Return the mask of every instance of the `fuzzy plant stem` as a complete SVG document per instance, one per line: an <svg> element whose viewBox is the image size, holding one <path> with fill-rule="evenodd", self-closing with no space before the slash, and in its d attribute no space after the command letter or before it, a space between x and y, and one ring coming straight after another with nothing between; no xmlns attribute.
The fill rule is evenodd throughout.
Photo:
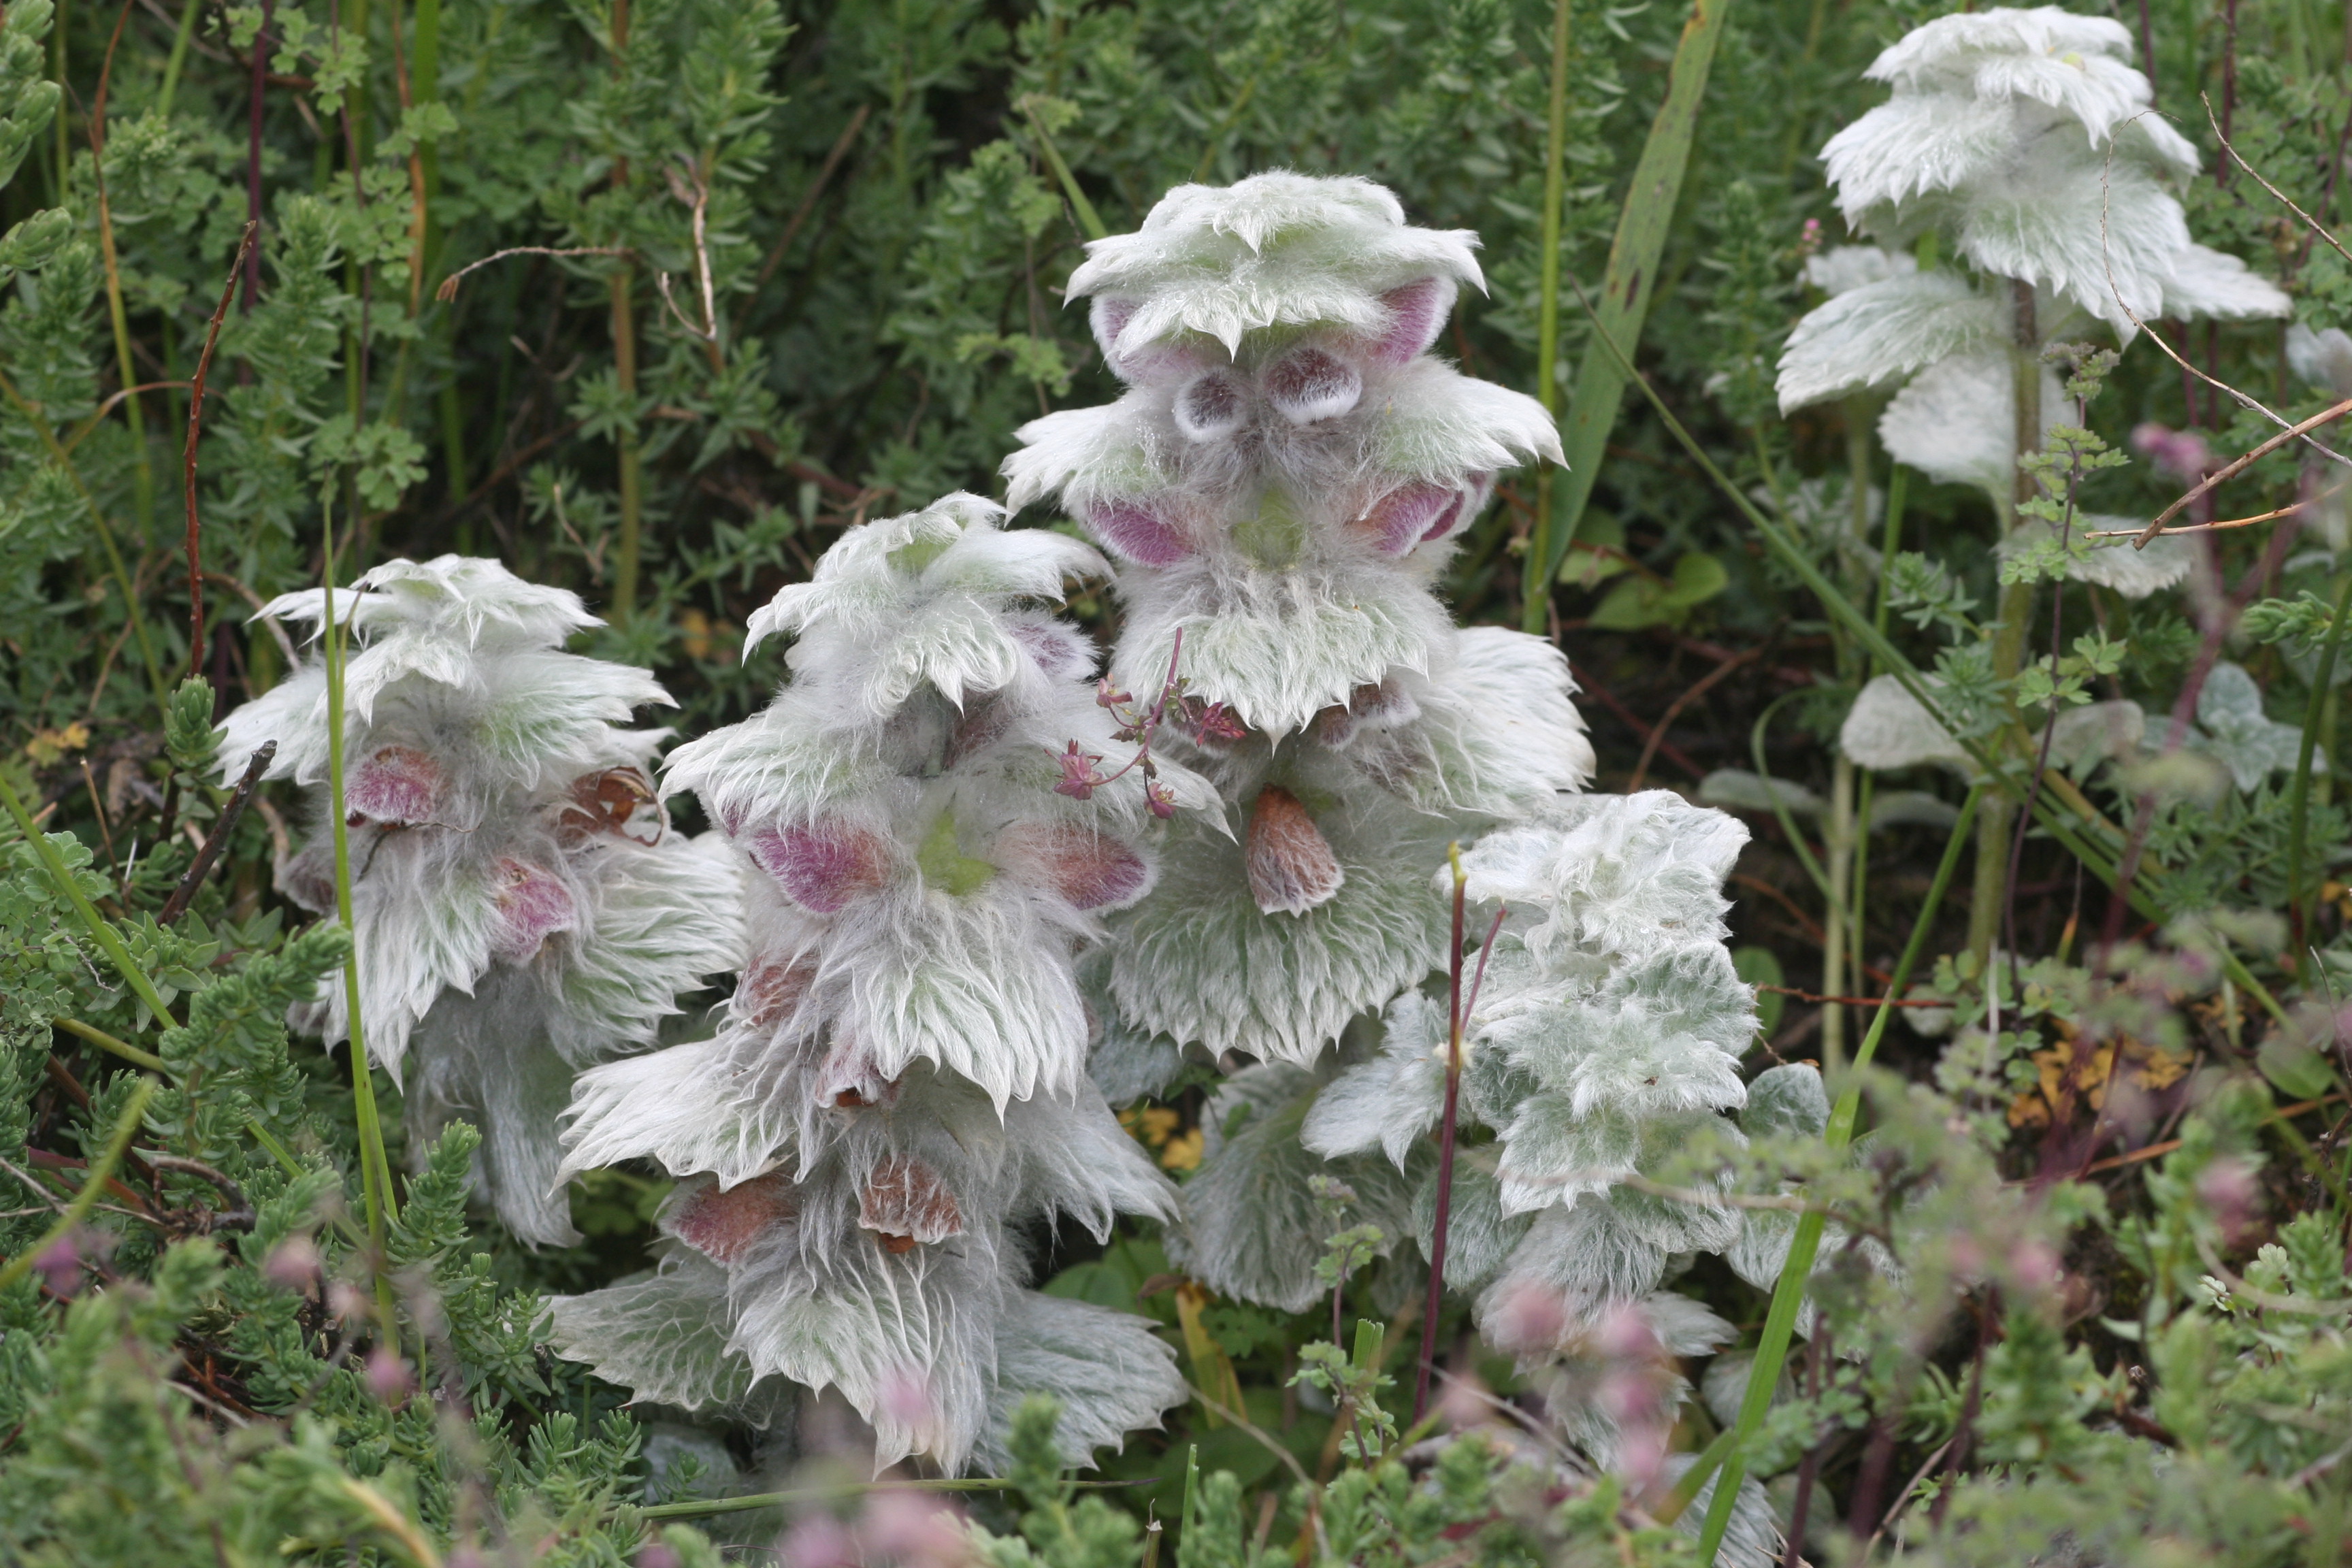
<svg viewBox="0 0 2352 1568"><path fill-rule="evenodd" d="M1453 956L1450 967L1448 1056L1446 1087L1441 1126L1440 1161L1433 1221L1430 1283L1425 1305L1412 1424L1418 1427L1425 1415L1436 1350L1436 1321L1442 1299L1454 1168L1457 1137L1459 1089L1466 1029L1482 987L1486 963L1509 907L1499 904L1480 944L1478 961L1465 995L1462 984L1464 921L1466 884L1458 842L1449 846L1449 862L1454 879L1453 916ZM1361 1330L1369 1325L1360 1324L1358 1362L1362 1362ZM1335 1292L1335 1343L1339 1342Z"/></svg>
<svg viewBox="0 0 2352 1568"><path fill-rule="evenodd" d="M329 506L324 525L326 620L321 637L327 689L330 801L337 918L353 944L342 969L349 1051L352 1067L369 1235L380 1266L384 1254L388 1219L397 1213L364 1035L359 975L360 957L353 908L345 790L343 618L338 614L334 546L333 509ZM379 1271L377 1282L379 1299L390 1321L389 1279Z"/></svg>
<svg viewBox="0 0 2352 1568"><path fill-rule="evenodd" d="M1537 397L1547 413L1557 422L1560 396L1558 368L1560 242L1564 200L1564 166L1567 118L1567 87L1570 34L1570 0L1555 0L1549 81L1548 131L1540 237ZM1539 579L1530 576L1523 585L1523 625L1539 629L1545 620L1553 581L1548 574ZM1549 464L1538 465L1534 518L1538 537L1548 534L1554 470Z"/></svg>
<svg viewBox="0 0 2352 1568"><path fill-rule="evenodd" d="M25 1247L0 1268L0 1294L5 1294L29 1273L42 1256L71 1236L88 1215L123 1158L141 1126L158 1081L151 1077L140 1079L120 1113L101 1155L89 1168L85 1182L47 1233Z"/></svg>
<svg viewBox="0 0 2352 1568"><path fill-rule="evenodd" d="M1444 1099L1440 1131L1440 1151L1433 1227L1428 1292L1423 1317L1421 1350L1412 1418L1417 1425L1426 1410L1436 1350L1438 1318L1442 1297L1453 1173L1456 1148L1458 1098L1464 1027L1463 981L1466 879L1458 842L1449 846L1448 858L1453 880L1449 981L1449 1032Z"/></svg>
<svg viewBox="0 0 2352 1568"><path fill-rule="evenodd" d="M2300 982L2310 984L2311 952L2309 929L2314 915L2305 863L2308 853L2308 809L2316 744L2324 707L2333 689L2333 678L2348 612L2352 612L2352 574L2348 574L2334 605L2330 626L2320 653L2306 706L2290 795L2290 833L2287 854L2289 920L2294 948L2294 969Z"/></svg>
<svg viewBox="0 0 2352 1568"><path fill-rule="evenodd" d="M1874 773L1863 773L1857 812L1859 829L1851 882L1851 962L1854 974L1863 973L1866 928L1870 841L1874 816ZM1892 465L1886 493L1885 530L1874 597L1874 622L1877 639L1885 642L1892 607L1885 580L1901 545L1903 515L1907 497L1907 468L1898 463ZM1883 664L1874 649L1865 663L1864 680L1883 673Z"/></svg>
<svg viewBox="0 0 2352 1568"><path fill-rule="evenodd" d="M1822 1212L1811 1209L1800 1217L1771 1300L1733 1434L1700 1535L1700 1561L1712 1563L1721 1543L1745 1469L1744 1450L1761 1424L1780 1373L1825 1224ZM1981 783L1972 787L1962 807L1925 901L1868 1031L1855 1055L1853 1072L1832 1113L1823 1137L1828 1151L1840 1152L1851 1142L1859 1113L1863 1073L1874 1057L1895 1009L1888 1004L1901 995L1924 952L1987 790ZM1694 1493L1704 1479L1690 1482Z"/></svg>
<svg viewBox="0 0 2352 1568"><path fill-rule="evenodd" d="M2012 281L2012 361L2014 449L2018 462L2013 472L2011 502L2001 521L2005 530L2020 527L2023 504L2035 497L2038 485L2021 460L2042 446L2041 371L2033 290L2030 283ZM1981 822L1970 908L1968 950L1977 957L1979 974L1988 973L2004 908L2011 837L2016 818L2016 805L2005 794L1988 800ZM2032 581L2005 584L1999 593L1992 653L1993 676L2005 686L2014 680L2023 665L2034 592ZM2003 744L2000 760L2005 763L2015 748Z"/></svg>
<svg viewBox="0 0 2352 1568"><path fill-rule="evenodd" d="M1843 753L1833 760L1825 848L1827 897L1824 914L1822 967L1823 994L1838 998L1848 994L1847 950L1850 942L1850 901L1856 834L1856 768ZM1846 1010L1834 1001L1822 1005L1821 1030L1822 1060L1827 1071L1843 1066L1845 1051Z"/></svg>

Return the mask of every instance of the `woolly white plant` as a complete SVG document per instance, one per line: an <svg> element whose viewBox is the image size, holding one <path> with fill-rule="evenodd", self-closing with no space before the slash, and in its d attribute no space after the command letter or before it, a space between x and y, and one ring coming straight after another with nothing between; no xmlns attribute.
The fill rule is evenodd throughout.
<svg viewBox="0 0 2352 1568"><path fill-rule="evenodd" d="M750 958L713 1038L600 1068L581 1080L563 1171L651 1157L684 1181L660 1217L667 1254L651 1277L555 1304L556 1344L645 1398L766 1420L792 1386L838 1389L874 1428L877 1465L921 1452L947 1469L1001 1458L1012 1411L1027 1391L1063 1401L1062 1437L1074 1460L1156 1418L1185 1388L1148 1321L1027 1291L1021 1226L1067 1216L1105 1237L1117 1212L1173 1218L1174 1193L1084 1077L1090 1026L1073 962L1107 914L1152 889L1158 818L1215 804L1207 784L1174 763L1097 775L1084 765L1121 752L1120 722L1092 685L1093 646L1051 613L1068 579L1107 576L1108 566L1085 543L1047 531L1003 531L999 507L961 493L918 512L848 530L820 562L812 582L785 588L750 625L751 640L791 633L790 679L762 713L674 752L664 787L693 790L730 846L746 885Z"/></svg>
<svg viewBox="0 0 2352 1568"><path fill-rule="evenodd" d="M1496 628L1456 629L1431 586L1504 468L1560 452L1550 419L1533 399L1463 375L1428 353L1463 284L1480 285L1473 235L1411 227L1392 195L1369 181L1271 173L1223 188L1180 186L1154 207L1139 232L1094 242L1068 292L1092 298L1092 323L1108 362L1130 389L1111 405L1055 413L1027 426L1004 468L1014 509L1053 497L1117 557L1127 626L1112 661L1118 685L1149 693L1175 660L1194 700L1166 748L1214 782L1223 809L1174 824L1153 898L1119 919L1101 983L1108 1044L1143 1046L1171 1068L1178 1047L1298 1065L1312 1062L1356 1016L1419 981L1442 957L1445 914L1423 886L1445 845L1580 784L1592 763L1560 655L1542 641ZM1129 1062L1098 1068L1130 1087L1150 1087Z"/></svg>
<svg viewBox="0 0 2352 1568"><path fill-rule="evenodd" d="M1652 1300L1676 1254L1726 1249L1740 1233L1737 1211L1636 1192L1623 1180L1657 1171L1704 1130L1732 1131L1723 1115L1745 1100L1738 1063L1756 1030L1753 994L1731 964L1721 888L1748 835L1738 820L1661 790L1632 795L1566 797L1533 818L1492 831L1463 856L1469 901L1507 910L1493 941L1465 960L1465 974L1479 976L1465 1026L1459 1125L1492 1130L1494 1140L1454 1169L1446 1272L1449 1286L1479 1290L1478 1321L1501 1348L1540 1360L1561 1347L1516 1337L1506 1307L1529 1290L1563 1303L1559 1333L1582 1332L1609 1309ZM1304 1143L1327 1157L1381 1153L1402 1172L1437 1128L1444 1106L1449 1020L1447 998L1413 990L1389 1007L1381 1054L1337 1076L1304 1117ZM1434 1208L1434 1171L1423 1177L1414 1207L1424 1237ZM1661 1317L1662 1340L1691 1337Z"/></svg>
<svg viewBox="0 0 2352 1568"><path fill-rule="evenodd" d="M1714 1312L1667 1288L1688 1255L1706 1250L1738 1258L1757 1249L1736 1206L1628 1185L1630 1179L1664 1176L1681 1189L1674 1164L1709 1137L1737 1144L1746 1093L1738 1066L1757 1028L1753 992L1736 973L1726 942L1724 883L1748 836L1738 820L1659 790L1629 796L1572 796L1488 834L1463 855L1467 901L1494 935L1468 956L1457 1156L1450 1191L1445 1285L1475 1295L1473 1313L1485 1337L1557 1395L1547 1402L1570 1436L1603 1465L1647 1471L1664 1456L1616 1404L1593 1397L1592 1369L1641 1347L1656 1361L1664 1424L1691 1390L1668 1358L1706 1356L1737 1336ZM1439 1178L1431 1149L1444 1110L1451 999L1435 985L1405 993L1388 1008L1377 1050L1298 1098L1289 1114L1304 1149L1342 1167L1358 1192L1381 1194L1367 1211L1431 1247ZM1765 1499L1751 1480L1741 1491L1742 1545L1724 1561L1768 1563L1773 1532ZM1254 1088L1245 1075L1230 1083L1205 1120L1231 1120ZM1387 1186L1368 1187L1365 1166L1386 1165ZM1275 1237L1260 1245L1301 1251L1300 1238ZM1427 894L1442 902L1452 879L1442 872ZM1239 1120L1229 1143L1249 1139L1254 1121Z"/></svg>
<svg viewBox="0 0 2352 1568"><path fill-rule="evenodd" d="M1891 247L1928 238L1958 266L1919 267L1912 257L1861 247L1815 258L1808 273L1831 298L1798 323L1780 359L1778 389L1783 411L1864 391L1895 393L1878 425L1889 453L1939 479L1981 486L2009 515L2021 432L2036 446L2067 407L2054 376L2036 360L2040 346L2103 321L2126 344L2142 323L2158 317L2237 320L2285 315L2287 298L2237 258L2192 243L2176 190L2200 167L2194 147L2150 108L2148 82L2130 63L2131 37L2120 22L2046 6L1949 15L1920 26L1879 56L1865 75L1892 88L1891 98L1832 137L1822 154L1849 226ZM2143 552L2103 548L2071 564L2071 574L2137 597L2180 580L2189 561L2174 541L2155 541ZM2082 529L2129 527L2128 520L2083 515ZM2018 532L2050 531L2048 523L2025 521Z"/></svg>
<svg viewBox="0 0 2352 1568"><path fill-rule="evenodd" d="M362 1033L372 1056L404 1086L411 1131L427 1137L455 1116L481 1126L480 1176L503 1221L526 1241L558 1245L576 1240L558 1187L556 1126L579 1067L648 1043L682 994L740 963L742 927L730 867L669 830L646 771L667 731L622 729L637 707L671 701L648 672L560 651L571 633L598 625L572 593L522 583L497 563L446 555L428 563L388 562L335 593L334 612L354 642L345 670L345 805ZM231 712L223 725L223 767L231 771L266 740L278 743L269 775L311 786L316 820L310 842L279 869L279 886L301 906L327 914L336 907L328 778L330 736L324 663L313 658L273 690ZM348 1037L344 984L335 974L295 1020L333 1040ZM261 615L325 626L324 589L278 598Z"/></svg>

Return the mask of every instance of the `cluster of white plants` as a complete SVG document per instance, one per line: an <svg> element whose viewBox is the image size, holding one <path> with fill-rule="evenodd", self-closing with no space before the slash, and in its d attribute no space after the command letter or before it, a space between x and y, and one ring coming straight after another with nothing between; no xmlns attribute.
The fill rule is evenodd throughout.
<svg viewBox="0 0 2352 1568"><path fill-rule="evenodd" d="M1673 1257L1733 1244L1735 1211L1641 1194L1624 1185L1743 1099L1737 1064L1753 1013L1723 945L1721 882L1745 835L1733 820L1668 795L1578 797L1592 763L1560 652L1515 630L1455 627L1433 585L1503 468L1559 450L1535 401L1459 374L1429 353L1462 284L1479 282L1471 235L1414 229L1379 185L1279 174L1171 193L1137 234L1099 241L1074 279L1125 396L1034 423L1005 466L1015 509L1055 496L1119 562L968 495L853 529L751 622L750 642L789 634L788 679L763 712L673 751L661 790L692 790L716 830L702 847L672 837L646 772L659 736L610 727L661 690L644 674L554 651L587 617L570 595L526 587L487 562L385 566L352 594L349 805L363 1007L383 1060L417 1047L423 1118L478 1110L491 1121L490 1191L521 1236L563 1240L559 1185L575 1172L646 1158L677 1178L651 1274L555 1305L556 1344L646 1400L771 1423L805 1390L837 1389L875 1430L877 1461L996 1462L1021 1394L1055 1393L1073 1459L1156 1419L1186 1388L1148 1321L1030 1291L1025 1230L1067 1217L1103 1236L1122 1212L1166 1223L1172 1255L1217 1291L1291 1308L1313 1298L1336 1169L1412 1287L1434 1202L1430 1138L1444 1089L1448 846L1467 843L1471 898L1509 910L1483 952L1462 1125L1495 1135L1458 1173L1449 1278L1530 1366L1566 1353L1608 1313L1633 1310L1675 1350L1707 1349L1721 1325L1662 1289ZM1183 1200L1108 1107L1166 1085L1187 1058L1231 1074L1208 1108L1209 1147ZM231 754L277 737L279 772L315 782L324 763L323 676L314 668L231 719ZM589 1065L651 1040L677 993L719 969L740 972L708 1037ZM1072 581L1111 578L1126 628L1099 682L1096 647L1053 613ZM287 868L295 896L326 908L331 868L314 846ZM1537 1292L1557 1304L1544 1333L1505 1331L1501 1305ZM270 610L321 618L317 593ZM337 991L314 1022L341 1027Z"/></svg>
<svg viewBox="0 0 2352 1568"><path fill-rule="evenodd" d="M647 672L560 651L567 636L599 624L572 593L523 583L494 562L446 556L428 563L389 562L335 592L333 615L352 641L343 673L344 821L363 1037L369 1054L404 1086L412 1131L427 1136L455 1117L481 1128L480 1179L507 1226L534 1244L576 1241L560 1188L557 1128L578 1068L651 1042L679 997L740 964L742 926L731 875L701 847L670 831L646 770L668 731L623 729L636 708L672 700ZM279 869L280 888L303 908L332 914L336 902L327 668L315 657L278 687L227 716L221 755L231 772L266 741L278 743L269 775L310 786L315 823L310 841ZM348 1037L344 985L336 975L295 1021L333 1041ZM278 598L261 613L324 628L329 614L323 589Z"/></svg>
<svg viewBox="0 0 2352 1568"><path fill-rule="evenodd" d="M382 567L335 603L352 630L346 802L362 990L372 1048L409 1074L419 1118L487 1117L488 1188L518 1235L563 1240L559 1185L576 1172L644 1158L677 1177L653 1273L555 1306L556 1343L645 1399L769 1423L807 1390L837 1389L874 1429L877 1462L995 1463L1021 1394L1055 1393L1073 1459L1155 1420L1187 1390L1148 1321L1032 1291L1024 1233L1068 1218L1104 1237L1120 1213L1163 1222L1172 1258L1217 1292L1297 1310L1331 1288L1317 1266L1339 1191L1380 1233L1390 1300L1427 1280L1454 1016L1444 971L1462 957L1460 1089L1444 1279L1530 1372L1570 1364L1632 1323L1661 1354L1706 1355L1731 1331L1670 1285L1689 1256L1717 1251L1761 1285L1779 1270L1774 1234L1675 1175L1677 1155L1739 1132L1755 1005L1727 952L1724 885L1747 835L1736 820L1669 794L1580 795L1593 763L1560 652L1517 631L1456 627L1433 588L1503 468L1559 453L1550 419L1532 399L1463 375L1429 352L1475 266L1474 236L1421 230L1372 183L1276 174L1170 193L1136 233L1097 241L1072 280L1125 395L1032 423L1004 466L1013 510L1053 500L1116 559L968 494L854 529L751 621L750 643L789 635L788 678L764 711L672 752L661 791L692 791L716 829L701 846L671 836L647 770L662 733L614 727L662 691L646 675L557 651L589 619L573 598L456 558ZM1941 236L1944 262L1853 247L1816 265L1830 300L1798 328L1781 369L1787 402L1894 391L1883 429L1897 458L1990 489L2013 523L2020 431L2042 432L2040 344L2074 317L2268 313L2270 286L2188 241L2172 195L2186 143L2152 119L2119 28L2048 10L1948 17L1917 30L1873 68L1896 92L1827 150L1849 218L1892 245ZM1110 1110L1172 1082L1186 1061L1218 1068L1201 1167L1179 1193ZM228 721L229 756L277 738L278 774L317 784L325 768L324 677L315 665ZM637 1053L700 975L739 973L706 1037ZM1055 611L1073 582L1108 580L1124 614L1110 663ZM316 841L284 870L295 898L328 908L332 865ZM1826 1111L1817 1075L1793 1068L1764 1099ZM1458 846L1471 951L1452 940L1450 846ZM1570 1422L1602 1455L1629 1439L1602 1412ZM341 992L328 991L310 1021L339 1034ZM316 592L269 612L324 620Z"/></svg>

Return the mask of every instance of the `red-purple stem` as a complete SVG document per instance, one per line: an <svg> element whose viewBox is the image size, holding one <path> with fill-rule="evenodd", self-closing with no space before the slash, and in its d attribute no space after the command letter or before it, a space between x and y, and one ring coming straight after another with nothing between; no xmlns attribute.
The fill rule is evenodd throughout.
<svg viewBox="0 0 2352 1568"><path fill-rule="evenodd" d="M1092 781L1096 788L1108 784L1148 761L1151 745L1169 703L1175 695L1177 680L1176 673L1181 654L1183 628L1180 626L1175 633L1167 673L1158 700L1143 717L1138 751L1130 760L1118 771Z"/></svg>
<svg viewBox="0 0 2352 1568"><path fill-rule="evenodd" d="M1462 989L1466 881L1457 864L1452 908L1452 942L1449 986L1449 1037L1445 1092L1440 1131L1440 1156L1430 1258L1430 1279L1423 1319L1420 1361L1412 1418L1416 1426L1425 1415L1436 1353L1437 1323L1442 1300L1453 1173L1456 1144L1458 1103L1465 1026L1481 984L1487 956L1507 909L1499 906L1480 949L1478 963L1467 996Z"/></svg>

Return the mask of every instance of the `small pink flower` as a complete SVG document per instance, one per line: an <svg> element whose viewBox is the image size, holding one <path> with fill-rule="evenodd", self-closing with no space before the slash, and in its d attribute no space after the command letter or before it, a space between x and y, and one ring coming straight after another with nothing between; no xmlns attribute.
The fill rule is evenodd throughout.
<svg viewBox="0 0 2352 1568"><path fill-rule="evenodd" d="M1248 730L1222 701L1211 702L1201 708L1190 726L1197 738L1205 742L1232 742L1246 738Z"/></svg>
<svg viewBox="0 0 2352 1568"><path fill-rule="evenodd" d="M2056 1252L2046 1243L2037 1240L2028 1240L2018 1246L2011 1254L2011 1269L2020 1284L2031 1290L2045 1291L2055 1287L2063 1278L2063 1265Z"/></svg>
<svg viewBox="0 0 2352 1568"><path fill-rule="evenodd" d="M1550 1352L1559 1345L1569 1323L1564 1303L1559 1293L1528 1280L1507 1289L1487 1328L1496 1348L1517 1353Z"/></svg>
<svg viewBox="0 0 2352 1568"><path fill-rule="evenodd" d="M365 1363L364 1375L368 1386L379 1400L386 1404L394 1404L404 1397L411 1387L410 1369L403 1359L389 1347L380 1345L371 1352Z"/></svg>
<svg viewBox="0 0 2352 1568"><path fill-rule="evenodd" d="M2251 1226L2257 1214L2260 1199L2259 1184L2253 1168L2242 1159L2226 1155L2212 1162L2200 1175L2196 1184L2196 1195L2212 1213L2222 1232L2225 1242L2233 1244Z"/></svg>
<svg viewBox="0 0 2352 1568"><path fill-rule="evenodd" d="M1146 783L1147 807L1154 816L1161 820L1172 819L1177 808L1176 799L1171 787L1157 779Z"/></svg>
<svg viewBox="0 0 2352 1568"><path fill-rule="evenodd" d="M1108 782L1095 767L1103 760L1102 755L1083 752L1074 739L1068 742L1067 751L1055 756L1063 776L1054 786L1055 792L1080 801L1089 800L1095 789Z"/></svg>
<svg viewBox="0 0 2352 1568"><path fill-rule="evenodd" d="M879 1381L877 1405L882 1413L906 1427L921 1430L933 1419L935 1406L927 1377L919 1367L900 1366L887 1373Z"/></svg>
<svg viewBox="0 0 2352 1568"><path fill-rule="evenodd" d="M308 1292L318 1278L321 1264L320 1256L310 1237L298 1234L290 1237L271 1251L265 1262L262 1272L270 1281L286 1289Z"/></svg>
<svg viewBox="0 0 2352 1568"><path fill-rule="evenodd" d="M2201 437L2193 432L2173 430L2157 422L2145 422L2135 428L2130 438L2133 447L2148 458L2158 469L2187 483L2200 479L2213 463L2209 447Z"/></svg>
<svg viewBox="0 0 2352 1568"><path fill-rule="evenodd" d="M830 1513L817 1510L797 1520L786 1533L778 1549L779 1560L789 1568L849 1568L859 1562L856 1545L846 1528Z"/></svg>
<svg viewBox="0 0 2352 1568"><path fill-rule="evenodd" d="M76 1294L81 1285L83 1258L76 1234L68 1232L35 1257L33 1268L43 1275L46 1286L51 1295L64 1299Z"/></svg>
<svg viewBox="0 0 2352 1568"><path fill-rule="evenodd" d="M1646 1316L1638 1309L1629 1304L1620 1304L1608 1310L1593 1331L1594 1350L1613 1361L1648 1363L1662 1357L1664 1352Z"/></svg>
<svg viewBox="0 0 2352 1568"><path fill-rule="evenodd" d="M856 1528L857 1540L868 1558L889 1558L913 1568L935 1568L965 1561L969 1541L960 1527L961 1512L950 1502L915 1491L886 1488L870 1494Z"/></svg>
<svg viewBox="0 0 2352 1568"><path fill-rule="evenodd" d="M651 1542L642 1548L635 1558L634 1568L681 1568L681 1559L674 1549L661 1542Z"/></svg>

